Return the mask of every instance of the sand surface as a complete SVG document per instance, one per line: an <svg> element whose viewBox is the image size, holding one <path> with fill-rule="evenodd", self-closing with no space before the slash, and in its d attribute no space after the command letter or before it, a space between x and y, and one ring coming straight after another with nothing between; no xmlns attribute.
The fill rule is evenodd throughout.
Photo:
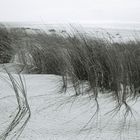
<svg viewBox="0 0 140 140"><path fill-rule="evenodd" d="M59 93L62 84L60 76L50 75L27 75L23 74L26 82L27 92L28 99L32 114L30 119L28 123L23 132L19 138L19 140L140 140L140 118L139 114L140 110L140 103L139 99L134 105L134 102L129 102L132 107L134 115L133 118L130 114L127 118L126 123L124 123L123 110L117 114L113 118L113 113L108 113L115 105L111 98L105 95L101 95L99 98L100 109L97 115L92 118L96 110L96 104L94 100L90 99L86 96L75 97L71 98L70 97L73 93L73 89L69 89L66 94L64 93ZM12 119L13 114L14 114L17 107L17 104L14 92L7 80L0 78L0 83L1 87L0 94L0 133L2 133L8 125ZM7 74L0 73L1 77L7 77ZM14 76L17 77L16 73Z"/></svg>

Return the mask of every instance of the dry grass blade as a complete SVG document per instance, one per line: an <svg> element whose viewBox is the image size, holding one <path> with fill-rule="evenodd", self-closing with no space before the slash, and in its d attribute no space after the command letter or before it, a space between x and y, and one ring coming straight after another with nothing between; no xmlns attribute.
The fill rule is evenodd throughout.
<svg viewBox="0 0 140 140"><path fill-rule="evenodd" d="M11 75L5 67L5 69L8 75L14 90L18 104L18 107L17 112L13 120L6 129L0 136L0 138L1 140L5 140L8 137L19 137L24 128L29 120L29 119L31 115L31 113L30 108L28 103L26 94L26 90L24 86L23 81L21 77L21 75L19 75L19 82L14 78L12 74ZM12 133L14 130L14 134Z"/></svg>

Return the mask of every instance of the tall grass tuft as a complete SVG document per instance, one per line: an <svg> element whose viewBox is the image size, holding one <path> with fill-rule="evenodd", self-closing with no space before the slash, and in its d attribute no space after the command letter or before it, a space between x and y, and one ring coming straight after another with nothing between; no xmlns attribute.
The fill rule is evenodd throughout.
<svg viewBox="0 0 140 140"><path fill-rule="evenodd" d="M45 31L39 30L35 30L29 33L24 29L9 29L9 34L11 41L11 50L15 49L14 50L14 54L16 54L20 60L18 63L22 63L28 69L28 73L49 74L54 74L62 76L63 84L63 91L67 91L68 87L68 83L70 82L75 91L75 96L84 95L88 95L90 99L94 99L97 104L97 111L99 108L98 100L99 98L99 94L107 94L111 96L116 103L116 110L120 110L121 106L125 106L126 110L126 115L131 112L131 108L128 103L128 100L135 100L139 97L140 93L140 40L135 40L115 42L110 34L109 39L105 38L87 36L86 34L82 33L75 28L74 27L71 33L65 32L62 34L57 33L56 31L50 34ZM82 90L82 88L85 83L87 84L87 88Z"/></svg>
<svg viewBox="0 0 140 140"><path fill-rule="evenodd" d="M65 32L65 34L59 34L56 32L52 34L46 32L41 30L35 33L31 34L26 33L26 37L21 37L22 41L24 38L24 45L21 43L23 47L20 47L18 54L22 60L23 64L28 66L30 65L29 73L33 73L34 70L36 73L45 74L54 74L61 75L63 79L63 88L65 92L67 89L68 82L71 82L75 91L75 96L86 94L92 99L94 98L97 103L99 93L108 94L109 92L117 104L117 108L119 108L123 105L125 106L127 111L130 111L130 107L129 107L127 102L129 98L133 99L137 99L139 97L140 73L139 55L140 51L140 43L138 40L123 42L124 41L116 42L111 37L109 34L109 39L96 37L90 37L85 34L80 32L74 27L72 33ZM81 90L81 85L85 83L88 83L88 87L85 91Z"/></svg>

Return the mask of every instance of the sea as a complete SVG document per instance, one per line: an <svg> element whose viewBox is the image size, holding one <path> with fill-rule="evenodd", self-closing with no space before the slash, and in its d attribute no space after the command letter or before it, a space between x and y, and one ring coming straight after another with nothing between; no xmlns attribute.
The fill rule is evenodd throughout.
<svg viewBox="0 0 140 140"><path fill-rule="evenodd" d="M35 22L4 22L0 24L4 24L7 27L12 27L19 28L17 27L25 28L29 31L31 31L35 29L38 30L42 29L43 30L49 33L50 31L62 34L69 33L73 34L77 32L81 33L88 36L100 38L106 38L117 42L120 41L127 41L134 40L132 41L139 40L140 38L140 23L130 22L132 23L97 23L83 24L77 23L63 24L51 24Z"/></svg>

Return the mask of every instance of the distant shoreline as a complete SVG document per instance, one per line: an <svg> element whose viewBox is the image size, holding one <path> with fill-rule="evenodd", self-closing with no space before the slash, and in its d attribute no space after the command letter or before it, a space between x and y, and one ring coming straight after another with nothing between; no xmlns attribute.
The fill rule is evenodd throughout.
<svg viewBox="0 0 140 140"><path fill-rule="evenodd" d="M71 25L75 27L80 27L80 26L84 28L99 28L110 29L131 30L140 30L140 23L134 23L136 22L132 23L134 22L130 23L124 23L106 22L100 23L102 22L88 23L57 23L59 24L55 23L51 23L53 24L49 23L33 22L0 22L0 24L4 24L5 26L16 27L25 27L40 28L40 27L45 29L45 28L49 27L60 28L66 27L64 28L69 28L70 26Z"/></svg>

